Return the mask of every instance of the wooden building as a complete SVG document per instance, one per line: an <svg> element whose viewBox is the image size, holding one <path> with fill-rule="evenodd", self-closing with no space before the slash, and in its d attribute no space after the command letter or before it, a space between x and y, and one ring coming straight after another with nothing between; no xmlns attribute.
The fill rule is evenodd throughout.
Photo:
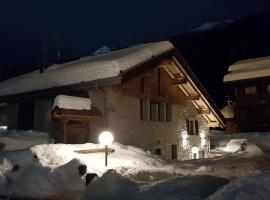
<svg viewBox="0 0 270 200"><path fill-rule="evenodd" d="M100 132L105 129L109 130L114 133L115 141L124 144L138 146L160 155L166 159L188 159L193 157L191 151L192 147L199 147L202 157L207 156L208 145L207 136L209 127L225 127L224 118L215 104L182 57L169 41L164 41L139 45L105 54L82 58L75 61L51 66L41 73L39 70L1 82L0 99L9 103L9 116L8 120L9 128L32 129L49 132L54 137L56 142L66 142L73 143L75 136L86 134L84 130L88 130L88 141L96 142ZM91 99L93 112L89 110L63 109L57 108L52 110L55 98L58 94L87 98Z"/></svg>
<svg viewBox="0 0 270 200"><path fill-rule="evenodd" d="M270 56L266 57L254 59L244 60L235 63L229 67L229 73L224 76L224 83L230 86L233 92L233 96L235 119L233 119L237 122L238 128L238 132L270 131Z"/></svg>

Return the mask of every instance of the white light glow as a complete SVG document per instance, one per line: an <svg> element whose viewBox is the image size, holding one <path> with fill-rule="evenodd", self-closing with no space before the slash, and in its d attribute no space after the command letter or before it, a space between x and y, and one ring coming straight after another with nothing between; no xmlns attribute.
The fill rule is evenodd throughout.
<svg viewBox="0 0 270 200"><path fill-rule="evenodd" d="M8 126L0 126L0 130L7 130Z"/></svg>
<svg viewBox="0 0 270 200"><path fill-rule="evenodd" d="M99 140L100 144L105 145L111 145L114 139L114 138L111 132L107 131L105 131L101 133L99 137Z"/></svg>
<svg viewBox="0 0 270 200"><path fill-rule="evenodd" d="M204 132L202 132L201 134L200 132L200 137L201 139L205 139L206 136Z"/></svg>
<svg viewBox="0 0 270 200"><path fill-rule="evenodd" d="M181 137L182 137L183 140L187 140L188 136L188 134L186 133L182 133Z"/></svg>
<svg viewBox="0 0 270 200"><path fill-rule="evenodd" d="M186 140L182 140L182 145L183 147L187 147L188 143L188 141Z"/></svg>
<svg viewBox="0 0 270 200"><path fill-rule="evenodd" d="M201 139L201 145L204 146L206 145L206 140L205 139Z"/></svg>
<svg viewBox="0 0 270 200"><path fill-rule="evenodd" d="M193 147L192 148L192 154L197 154L198 156L199 152L199 148L195 146Z"/></svg>

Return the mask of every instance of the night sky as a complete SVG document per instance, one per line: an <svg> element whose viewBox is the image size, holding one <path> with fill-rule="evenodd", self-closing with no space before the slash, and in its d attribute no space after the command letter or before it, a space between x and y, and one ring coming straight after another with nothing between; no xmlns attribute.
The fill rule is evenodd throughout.
<svg viewBox="0 0 270 200"><path fill-rule="evenodd" d="M264 0L162 0L138 0L134 1L126 0L121 0L93 1L87 0L83 1L77 0L53 1L45 0L41 1L35 0L1 0L0 5L0 68L0 79L6 78L5 74L22 73L34 68L32 66L39 66L43 64L44 47L46 50L45 62L50 63L55 62L57 58L57 35L60 34L61 61L88 55L94 50L104 45L114 46L118 48L147 41L163 40L173 35L188 31L206 22L218 20L231 19L237 19L270 8L270 0Z"/></svg>

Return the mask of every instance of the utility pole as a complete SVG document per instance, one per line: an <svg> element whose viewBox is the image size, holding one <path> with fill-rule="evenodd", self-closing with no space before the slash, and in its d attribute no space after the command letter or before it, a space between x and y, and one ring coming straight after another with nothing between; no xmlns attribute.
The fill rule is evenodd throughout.
<svg viewBox="0 0 270 200"><path fill-rule="evenodd" d="M61 54L60 49L60 33L58 33L57 36L57 64L60 64L60 58Z"/></svg>

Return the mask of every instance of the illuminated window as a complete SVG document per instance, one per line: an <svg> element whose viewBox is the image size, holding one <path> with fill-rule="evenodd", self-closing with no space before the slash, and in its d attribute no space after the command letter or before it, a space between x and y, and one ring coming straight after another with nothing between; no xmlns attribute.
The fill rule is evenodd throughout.
<svg viewBox="0 0 270 200"><path fill-rule="evenodd" d="M244 92L245 90L245 94L249 95L252 94L256 94L257 90L256 86L248 86L247 88L246 86Z"/></svg>

